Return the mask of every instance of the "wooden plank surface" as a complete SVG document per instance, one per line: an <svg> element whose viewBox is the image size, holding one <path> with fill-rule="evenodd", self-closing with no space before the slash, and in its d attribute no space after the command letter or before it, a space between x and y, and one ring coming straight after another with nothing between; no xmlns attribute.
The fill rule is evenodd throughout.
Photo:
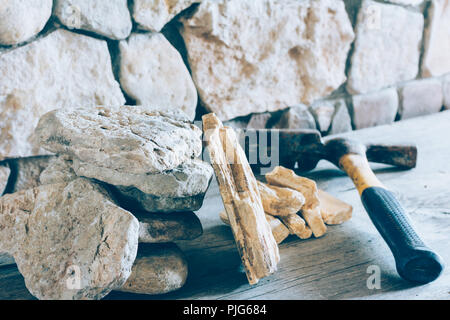
<svg viewBox="0 0 450 320"><path fill-rule="evenodd" d="M397 275L391 253L371 223L349 178L329 164L322 161L317 169L306 176L316 180L321 188L354 206L353 219L340 226L330 226L326 235L319 239L300 240L292 236L280 246L281 261L277 273L260 281L257 286L250 286L240 268L240 259L232 238L231 230L220 221L219 213L223 208L215 181L209 190L203 207L198 213L205 230L202 237L191 242L177 242L185 252L189 263L189 277L185 286L179 291L161 296L145 296L113 292L106 299L450 299L450 266L437 281L426 285L414 285L403 280ZM430 246L439 252L448 266L450 259L450 148L450 111L430 116L350 133L345 135L366 142L382 142L389 143L412 142L417 143L419 150L418 167L406 172L380 165L373 165L380 180L396 194L409 213L419 232ZM25 288L23 281L15 266L0 267L0 299L27 299L32 298ZM370 266L378 266L381 271L381 289L369 289L366 284L370 274L366 272Z"/></svg>

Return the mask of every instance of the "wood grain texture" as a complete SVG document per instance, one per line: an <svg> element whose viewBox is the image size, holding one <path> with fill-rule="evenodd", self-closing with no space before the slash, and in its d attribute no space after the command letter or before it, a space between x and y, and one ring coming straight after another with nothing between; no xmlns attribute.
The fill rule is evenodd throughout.
<svg viewBox="0 0 450 320"><path fill-rule="evenodd" d="M250 284L257 284L259 280L272 274L277 270L277 265L280 259L278 246L266 219L256 179L251 169L244 152L239 143L234 130L223 125L216 115L211 113L203 116L203 131L212 166L214 170L225 209L227 213L233 233L235 241L241 257L243 266Z"/></svg>
<svg viewBox="0 0 450 320"><path fill-rule="evenodd" d="M357 131L344 135L368 143L416 143L418 147L418 166L412 170L400 170L382 165L372 165L379 179L394 192L409 213L418 231L427 243L439 253L447 264L447 268L438 280L428 285L415 285L402 280L396 272L393 257L368 217L351 180L331 164L321 161L318 168L307 176L317 181L318 187L354 206L353 218L342 225L329 227L325 236L318 239L301 240L291 235L280 247L281 261L275 274L262 280L255 286L250 286L244 273L240 272L240 258L234 243L231 230L220 221L219 213L223 208L217 186L214 182L207 195L204 205L198 213L204 228L203 236L193 241L183 241L177 242L186 254L189 265L189 274L186 285L179 291L161 296L146 296L113 292L106 299L450 299L450 200L450 139L447 139L450 123L450 110L431 116L399 122L391 125ZM22 277L14 266L0 268L0 299L32 299L24 286ZM373 265L379 266L381 271L381 290L369 290L366 285L369 275L366 270Z"/></svg>

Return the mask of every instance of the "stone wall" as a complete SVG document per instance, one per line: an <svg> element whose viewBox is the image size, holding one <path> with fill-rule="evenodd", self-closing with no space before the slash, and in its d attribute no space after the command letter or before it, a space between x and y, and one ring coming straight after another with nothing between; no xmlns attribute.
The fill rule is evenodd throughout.
<svg viewBox="0 0 450 320"><path fill-rule="evenodd" d="M450 107L450 0L396 0L384 1L362 0L177 0L168 1L146 0L114 0L106 1L72 0L5 0L0 9L0 160L45 155L36 145L33 132L41 116L52 109L71 106L139 104L181 109L192 119L198 119L206 112L213 111L223 120L234 126L260 128L317 128L324 134L332 134L379 125L436 112Z"/></svg>

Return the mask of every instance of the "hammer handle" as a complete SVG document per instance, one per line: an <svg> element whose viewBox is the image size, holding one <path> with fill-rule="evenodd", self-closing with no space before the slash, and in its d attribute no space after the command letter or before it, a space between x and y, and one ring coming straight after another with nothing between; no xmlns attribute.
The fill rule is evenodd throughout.
<svg viewBox="0 0 450 320"><path fill-rule="evenodd" d="M392 192L386 189L373 173L366 158L360 155L352 154L343 156L340 160L340 167L351 177L361 196L361 200L373 223L388 245L392 252L395 259L398 273L405 279L413 282L426 283L430 282L438 278L444 268L443 262L439 255L426 246L414 229L412 223L407 214Z"/></svg>

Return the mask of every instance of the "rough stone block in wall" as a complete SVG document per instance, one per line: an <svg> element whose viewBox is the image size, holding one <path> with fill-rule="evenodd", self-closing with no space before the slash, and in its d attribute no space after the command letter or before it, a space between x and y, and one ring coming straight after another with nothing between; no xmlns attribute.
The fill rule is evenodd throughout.
<svg viewBox="0 0 450 320"><path fill-rule="evenodd" d="M352 131L352 126L350 114L349 114L347 105L344 99L339 99L335 101L335 113L330 127L330 131L327 133L330 135L342 133Z"/></svg>
<svg viewBox="0 0 450 320"><path fill-rule="evenodd" d="M442 108L443 102L443 94L441 81L436 79L427 79L408 82L399 86L399 91L400 105L399 112L401 119L405 119L439 112Z"/></svg>
<svg viewBox="0 0 450 320"><path fill-rule="evenodd" d="M414 79L418 73L419 67L420 49L423 31L424 21L423 15L400 6L380 3L369 0L364 0L358 15L356 30L356 37L347 86L348 91L354 94L371 92L400 82Z"/></svg>
<svg viewBox="0 0 450 320"><path fill-rule="evenodd" d="M184 63L180 54L161 33L149 33L147 34L133 34L129 39L120 42L120 80L122 87L127 94L138 102L137 104L143 105L167 107L182 110L187 114L190 120L194 120L197 104L198 96L195 86L187 68Z"/></svg>
<svg viewBox="0 0 450 320"><path fill-rule="evenodd" d="M322 133L326 133L329 130L333 116L335 112L335 108L334 101L330 100L321 100L323 101L318 101L313 104L310 109L316 121L318 128Z"/></svg>
<svg viewBox="0 0 450 320"><path fill-rule="evenodd" d="M355 129L359 129L392 123L395 119L398 109L399 101L397 91L394 87L380 91L362 95L357 95L353 96L352 101L353 121Z"/></svg>
<svg viewBox="0 0 450 320"><path fill-rule="evenodd" d="M214 111L223 121L253 113L280 110L299 103L309 103L334 91L346 80L345 67L348 51L355 36L342 0L309 0L303 1L289 0L285 1L267 0L226 0L215 1L207 0L202 2L191 18L183 19L182 35L185 41L190 65L196 85L203 103L209 111Z"/></svg>
<svg viewBox="0 0 450 320"><path fill-rule="evenodd" d="M105 1L79 0L56 0L55 3L54 13L62 23L70 29L80 29L93 32L98 34L115 40L119 40L127 38L131 32L132 26L131 16L128 7L127 0L109 0Z"/></svg>
<svg viewBox="0 0 450 320"><path fill-rule="evenodd" d="M158 32L173 18L182 11L186 9L193 4L202 1L200 0L172 0L168 1L154 0L133 0L133 17L141 29Z"/></svg>
<svg viewBox="0 0 450 320"><path fill-rule="evenodd" d="M289 108L283 112L278 122L274 126L274 128L283 129L316 129L316 124L315 120L313 116L308 109L308 107L304 105L297 105Z"/></svg>
<svg viewBox="0 0 450 320"><path fill-rule="evenodd" d="M390 2L396 4L404 5L409 6L417 6L423 3L425 1L423 0L387 0Z"/></svg>
<svg viewBox="0 0 450 320"><path fill-rule="evenodd" d="M265 112L267 113L261 113L253 114L251 117L249 122L247 126L248 129L263 129L267 128L268 123L272 117L271 113Z"/></svg>
<svg viewBox="0 0 450 320"><path fill-rule="evenodd" d="M53 1L51 0L2 0L0 4L0 45L15 45L26 41L38 34L44 27L51 16Z"/></svg>
<svg viewBox="0 0 450 320"><path fill-rule="evenodd" d="M450 72L450 0L432 0L428 13L428 25L425 34L425 45L422 66L422 75L425 77L440 76Z"/></svg>
<svg viewBox="0 0 450 320"><path fill-rule="evenodd" d="M103 105L123 105L125 101L119 85L115 80L112 71L111 60L106 42L60 29L44 37L18 49L10 50L0 54L0 109L0 160L8 158L24 157L41 154L33 135L34 130L40 117L48 111L58 108L78 106Z"/></svg>
<svg viewBox="0 0 450 320"><path fill-rule="evenodd" d="M450 109L450 74L443 78L442 89L443 89L444 101L444 108L446 109Z"/></svg>

